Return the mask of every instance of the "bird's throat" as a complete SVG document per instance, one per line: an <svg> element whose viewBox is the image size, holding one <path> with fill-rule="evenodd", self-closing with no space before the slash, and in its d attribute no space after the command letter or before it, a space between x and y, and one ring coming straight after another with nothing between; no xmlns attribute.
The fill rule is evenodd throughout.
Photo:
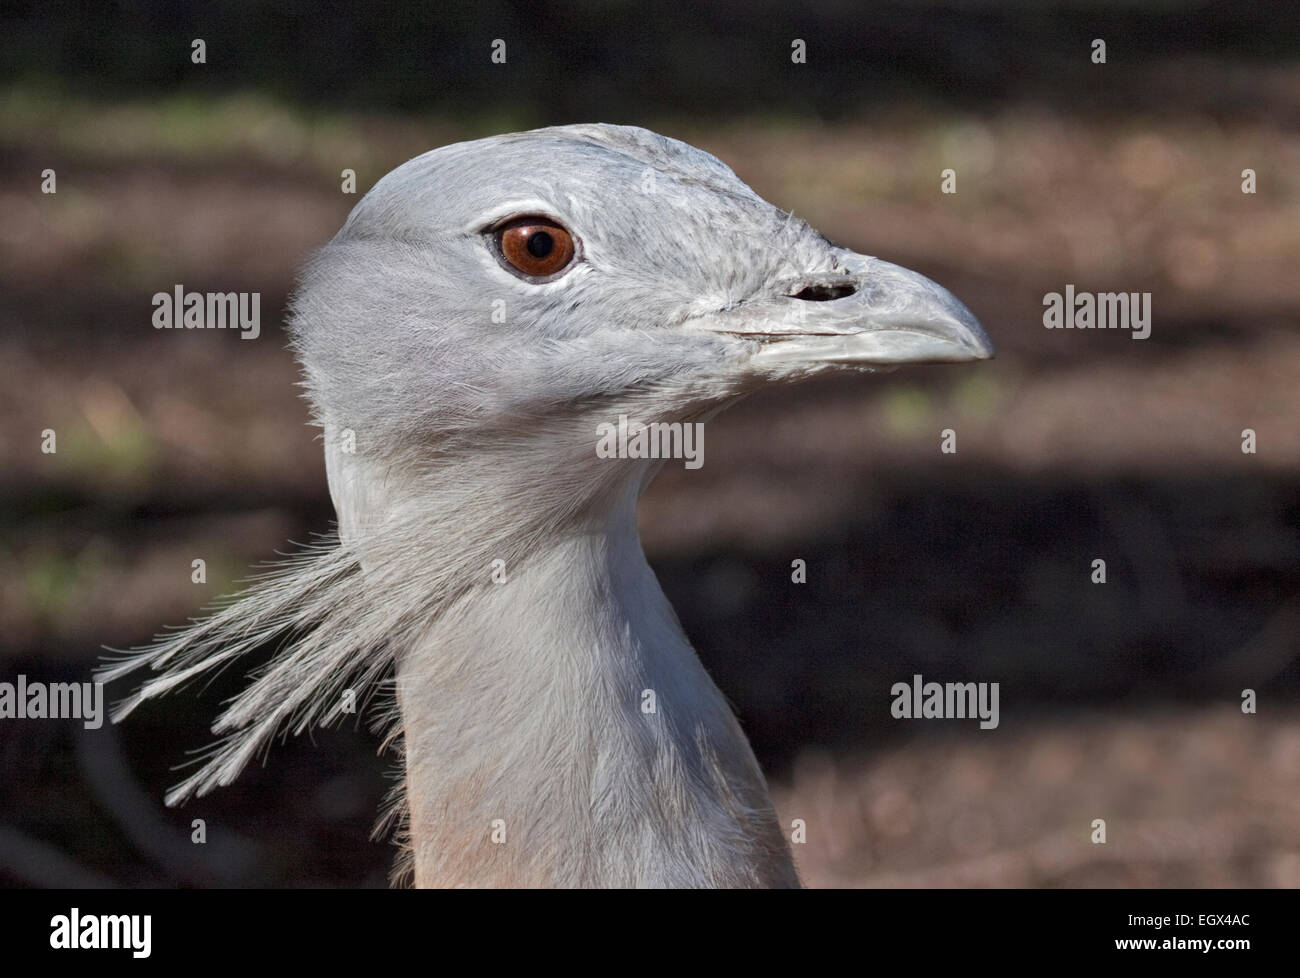
<svg viewBox="0 0 1300 978"><path fill-rule="evenodd" d="M633 494L602 528L557 538L513 565L484 568L486 582L447 609L397 665L398 696L405 739L407 796L417 886L729 886L798 885L786 845L776 822L760 770L734 717L689 645L639 546Z"/></svg>

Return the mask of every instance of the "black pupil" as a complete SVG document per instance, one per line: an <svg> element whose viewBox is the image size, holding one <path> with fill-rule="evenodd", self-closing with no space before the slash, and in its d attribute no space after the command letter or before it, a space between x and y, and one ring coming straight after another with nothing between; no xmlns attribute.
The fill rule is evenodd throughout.
<svg viewBox="0 0 1300 978"><path fill-rule="evenodd" d="M536 231L528 237L526 246L529 253L536 258L544 258L552 252L554 245L552 236L544 231Z"/></svg>

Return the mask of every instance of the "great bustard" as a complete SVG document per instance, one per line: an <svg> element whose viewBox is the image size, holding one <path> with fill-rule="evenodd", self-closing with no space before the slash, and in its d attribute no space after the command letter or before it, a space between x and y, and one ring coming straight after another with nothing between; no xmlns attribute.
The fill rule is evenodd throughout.
<svg viewBox="0 0 1300 978"><path fill-rule="evenodd" d="M417 885L704 886L798 885L791 857L752 751L723 697L705 673L642 554L636 527L636 502L663 460L603 457L596 449L602 423L698 423L754 388L834 369L989 358L992 346L974 317L945 289L909 270L846 250L760 198L713 155L639 128L578 124L455 144L416 157L381 179L353 210L340 233L306 265L292 309L290 329L324 444L339 537L268 573L209 617L105 669L110 679L146 666L160 672L118 707L114 718L271 640L282 649L214 723L221 738L200 768L168 795L169 805L230 782L275 733L329 723L391 681L393 734L405 758L404 790L395 803Z"/></svg>

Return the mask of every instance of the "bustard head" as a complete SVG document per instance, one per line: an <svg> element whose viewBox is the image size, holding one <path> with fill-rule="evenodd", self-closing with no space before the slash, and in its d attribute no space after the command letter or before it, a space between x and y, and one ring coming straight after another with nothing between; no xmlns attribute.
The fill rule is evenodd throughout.
<svg viewBox="0 0 1300 978"><path fill-rule="evenodd" d="M122 705L117 716L277 636L286 648L216 722L223 739L203 766L168 797L172 802L230 781L272 734L338 719L348 690L366 696L396 671L399 708L391 712L405 741L412 812L433 835L453 821L446 792L416 787L413 765L439 769L438 780L522 809L541 792L548 803L520 817L537 836L555 812L593 820L579 869L556 877L522 856L503 879L582 882L781 882L785 870L749 871L729 864L781 857L756 765L723 702L696 663L635 544L634 503L658 463L599 457L598 426L625 416L639 423L699 421L757 386L847 367L868 369L988 358L992 345L972 315L949 292L914 272L837 246L800 220L762 200L717 159L693 147L638 128L579 124L450 145L411 160L380 180L303 272L290 327L324 442L340 537L259 580L214 616L109 668L110 678L146 664L161 672ZM474 716L447 723L450 705L473 693L518 731L465 763L452 742ZM648 823L637 821L634 781L653 770L679 772L681 797ZM672 694L676 713L647 729L622 702L649 682ZM568 789L511 787L510 771L548 762ZM582 689L562 730L532 714L569 696L567 679ZM473 877L475 871L429 858L440 873ZM519 587L494 590L492 566ZM602 737L625 746L582 749ZM550 636L555 616L577 618ZM512 690L532 691L532 709ZM620 863L610 851L637 850Z"/></svg>
<svg viewBox="0 0 1300 978"><path fill-rule="evenodd" d="M340 233L307 267L292 323L313 401L325 425L354 432L364 447L355 453L364 468L400 453L415 459L531 446L580 466L582 477L564 481L566 491L601 490L604 480L591 480L595 423L623 413L642 422L698 416L761 384L843 367L882 368L904 363L971 360L991 356L991 344L972 315L944 289L915 273L834 245L814 229L761 199L718 159L688 145L638 128L579 124L449 145L412 160L382 178L353 211Z"/></svg>

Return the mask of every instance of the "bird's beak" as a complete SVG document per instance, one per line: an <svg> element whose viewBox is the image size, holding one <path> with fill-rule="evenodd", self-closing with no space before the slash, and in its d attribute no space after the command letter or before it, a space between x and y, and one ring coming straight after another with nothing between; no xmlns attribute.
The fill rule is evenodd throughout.
<svg viewBox="0 0 1300 978"><path fill-rule="evenodd" d="M801 277L787 282L770 297L753 300L701 318L697 324L709 330L762 342L752 359L754 367L776 369L835 365L881 367L923 363L954 363L992 358L994 347L979 322L959 300L940 285L915 272L868 256L852 255L844 273Z"/></svg>

